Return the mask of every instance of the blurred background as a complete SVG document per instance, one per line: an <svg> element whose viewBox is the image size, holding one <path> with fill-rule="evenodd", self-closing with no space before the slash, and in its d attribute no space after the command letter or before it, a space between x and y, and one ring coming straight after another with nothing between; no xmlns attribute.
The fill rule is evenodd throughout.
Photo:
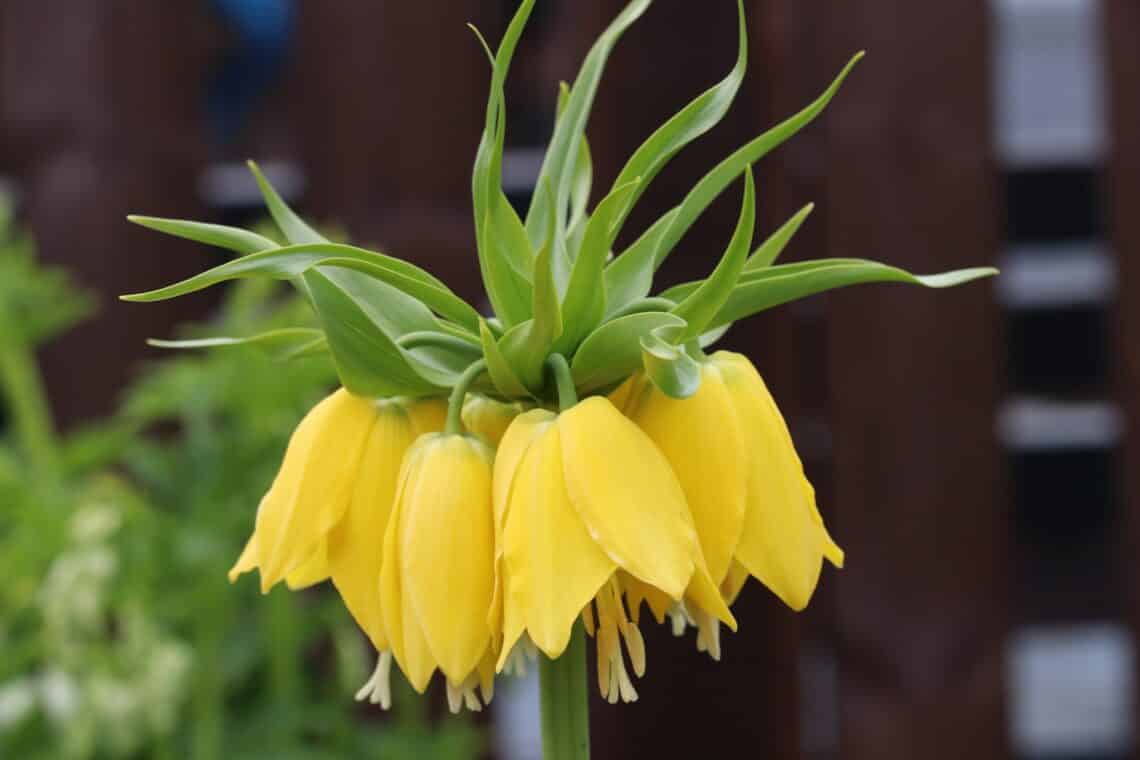
<svg viewBox="0 0 1140 760"><path fill-rule="evenodd" d="M1132 0L999 0L963 2L749 0L750 73L727 120L663 171L628 227L634 233L677 201L713 162L815 97L856 49L870 52L821 119L757 167L763 234L808 201L818 204L787 258L868 257L922 273L990 263L1003 269L1000 279L940 293L879 284L808 299L735 327L725 345L750 354L784 410L848 569L826 572L812 608L798 617L753 583L738 602L743 634L728 637L719 666L657 628L646 629L650 664L635 706L593 706L594 757L949 758L1103 760L1136 756L1135 633L1140 617L1133 562L1140 523L1140 224L1140 5ZM489 67L464 23L471 20L496 41L516 4L511 0L163 0L4 0L0 5L0 187L13 218L0 220L0 380L4 426L0 476L0 756L15 758L538 758L534 682L503 684L489 716L446 718L438 692L425 702L401 693L390 716L350 700L373 666L363 640L327 589L259 598L251 580L229 587L223 573L241 546L291 429L334 377L319 358L283 364L248 348L179 356L146 347L145 338L225 332L241 334L305 320L304 307L272 288L247 283L147 307L116 302L115 296L172 282L222 260L219 252L131 227L127 212L245 224L261 220L260 200L241 160L255 157L291 203L327 229L418 262L473 300L479 295L468 181L484 109ZM665 118L728 71L734 59L735 4L658 0L613 54L588 131L599 185L609 184L630 152ZM541 0L511 73L505 182L512 201L525 207L553 124L558 79L570 80L592 39L624 4L616 0ZM687 279L710 270L734 223L736 197L728 192L670 258L666 279Z"/></svg>

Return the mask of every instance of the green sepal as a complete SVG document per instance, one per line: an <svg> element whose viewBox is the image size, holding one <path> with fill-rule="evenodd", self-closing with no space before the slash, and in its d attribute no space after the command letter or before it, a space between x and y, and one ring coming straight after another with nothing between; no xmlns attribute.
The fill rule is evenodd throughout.
<svg viewBox="0 0 1140 760"><path fill-rule="evenodd" d="M254 161L248 161L247 165L254 176L270 214L288 241L292 244L317 243L327 242L326 238L309 225L287 205L261 171Z"/></svg>
<svg viewBox="0 0 1140 760"><path fill-rule="evenodd" d="M738 54L736 62L726 77L691 101L654 132L631 156L613 183L615 189L636 178L641 178L642 182L626 200L625 205L617 212L616 223L619 230L630 211L656 176L679 151L718 124L727 112L739 90L746 71L748 46L747 26L743 0L738 0Z"/></svg>
<svg viewBox="0 0 1140 760"><path fill-rule="evenodd" d="M637 178L616 188L598 204L586 225L578 255L574 262L562 306L563 321L566 328L553 351L569 355L581 339L598 325L605 315L606 295L604 272L605 261L615 238L617 217L630 194L636 191L641 181Z"/></svg>
<svg viewBox="0 0 1140 760"><path fill-rule="evenodd" d="M185 220L133 215L128 215L127 219L131 222L150 229L174 236L230 250L242 255L280 247L280 243L248 230L222 225Z"/></svg>
<svg viewBox="0 0 1140 760"><path fill-rule="evenodd" d="M814 204L807 204L782 225L758 247L748 259L744 268L745 272L761 269L772 265L787 245L814 208Z"/></svg>
<svg viewBox="0 0 1140 760"><path fill-rule="evenodd" d="M745 169L745 183L741 210L735 230L726 251L712 273L694 291L679 302L671 311L686 321L686 327L673 336L675 343L684 343L699 336L729 298L743 270L752 242L756 215L755 186L751 166Z"/></svg>
<svg viewBox="0 0 1140 760"><path fill-rule="evenodd" d="M611 311L616 311L629 301L648 295L652 287L652 275L700 215L741 172L788 139L813 120L828 104L854 66L864 56L862 51L853 57L827 89L810 105L740 148L705 175L688 194L679 206L666 213L633 245L614 260L607 271L607 280L612 279L617 287L611 288Z"/></svg>
<svg viewBox="0 0 1140 760"><path fill-rule="evenodd" d="M490 377L496 391L505 398L520 398L529 396L530 392L526 388L504 356L493 333L486 322L480 322L480 335L483 354L487 367L487 373Z"/></svg>
<svg viewBox="0 0 1140 760"><path fill-rule="evenodd" d="M374 304L364 302L347 292L327 273L318 267L304 272L303 277L324 330L337 372L343 386L356 395L376 397L438 395L454 378L422 366L414 366L405 353L382 328L383 319L376 311Z"/></svg>
<svg viewBox="0 0 1140 760"><path fill-rule="evenodd" d="M603 324L586 337L575 352L571 365L572 374L580 395L614 385L636 371L642 364L640 340L655 330L664 327L679 329L685 325L684 321L675 315L664 312L642 312L617 318Z"/></svg>
<svg viewBox="0 0 1140 760"><path fill-rule="evenodd" d="M639 18L651 4L652 0L631 0L594 43L587 55L574 82L562 116L559 120L546 153L533 200L526 219L526 227L532 247L537 247L550 223L548 216L553 210L555 225L560 234L566 229L565 216L574 176L573 170L579 146L605 65L611 51L627 28ZM544 195L553 194L553 203Z"/></svg>
<svg viewBox="0 0 1140 760"><path fill-rule="evenodd" d="M670 397L677 399L689 398L698 390L700 383L700 364L689 353L685 345L677 339L684 328L666 327L656 329L641 339L640 344L642 351L642 364L646 374L657 388Z"/></svg>

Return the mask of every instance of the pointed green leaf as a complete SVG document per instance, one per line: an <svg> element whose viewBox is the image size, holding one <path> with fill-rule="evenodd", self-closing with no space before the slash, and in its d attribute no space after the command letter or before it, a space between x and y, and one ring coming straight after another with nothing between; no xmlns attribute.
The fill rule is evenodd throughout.
<svg viewBox="0 0 1140 760"><path fill-rule="evenodd" d="M773 264L814 208L814 204L808 204L795 214L769 237L749 258L745 265L745 272L764 268Z"/></svg>
<svg viewBox="0 0 1140 760"><path fill-rule="evenodd" d="M647 375L656 387L668 396L677 399L689 398L698 390L700 383L700 365L687 351L683 344L677 344L678 329L666 327L655 330L641 339L642 357L643 366Z"/></svg>
<svg viewBox="0 0 1140 760"><path fill-rule="evenodd" d="M207 338L176 340L152 339L147 340L148 345L159 348L174 349L200 349L248 345L254 345L274 347L293 346L306 344L323 335L319 329L297 327L276 329L249 336L237 337L216 336Z"/></svg>
<svg viewBox="0 0 1140 760"><path fill-rule="evenodd" d="M202 243L227 249L243 255L280 247L279 243L251 231L239 228L187 220L173 219L134 215L128 215L128 220L135 224L167 234Z"/></svg>
<svg viewBox="0 0 1140 760"><path fill-rule="evenodd" d="M645 297L650 293L656 268L652 253L680 210L679 206L664 215L648 229L628 248L606 266L605 277L607 296L607 316L622 311L628 304Z"/></svg>
<svg viewBox="0 0 1140 760"><path fill-rule="evenodd" d="M631 0L623 10L599 37L587 55L572 88L562 117L557 124L540 173L535 195L526 219L526 228L533 248L541 242L549 223L546 217L551 211L551 204L542 195L553 192L554 202L555 225L560 234L567 228L565 216L574 176L573 168L578 156L578 149L608 56L626 29L640 17L653 0Z"/></svg>
<svg viewBox="0 0 1140 760"><path fill-rule="evenodd" d="M319 356L322 356L330 352L327 338L322 334L319 338L315 338L311 341L286 350L276 356L277 361L290 361Z"/></svg>
<svg viewBox="0 0 1140 760"><path fill-rule="evenodd" d="M587 138L583 132L579 145L570 194L570 215L567 225L569 239L579 239L584 227L593 175L592 159ZM556 126L564 112L569 99L570 90L567 82L560 82L556 116ZM570 246L571 260L576 256L578 248L576 243Z"/></svg>
<svg viewBox="0 0 1140 760"><path fill-rule="evenodd" d="M643 312L618 318L603 324L584 339L575 353L571 363L572 374L579 392L586 393L611 386L626 378L642 365L640 340L654 330L666 326L680 328L685 324L683 320L672 314L661 312Z"/></svg>
<svg viewBox="0 0 1140 760"><path fill-rule="evenodd" d="M864 56L861 52L853 57L823 94L803 110L743 146L704 176L679 205L660 219L632 246L616 258L607 271L607 279L615 280L623 287L610 290L610 311L616 311L630 301L648 295L652 286L652 275L700 215L743 170L777 147L813 120L831 100L853 67ZM654 236L648 240L650 231Z"/></svg>
<svg viewBox="0 0 1140 760"><path fill-rule="evenodd" d="M416 266L399 259L358 247L331 243L316 243L289 246L251 254L225 263L175 284L147 292L122 296L123 301L148 302L167 299L191 293L231 279L258 276L286 279L294 278L319 263L332 262L339 267L351 267L365 272L374 278L383 281L420 300L439 313L474 332L478 326L478 313L453 293L438 279Z"/></svg>
<svg viewBox="0 0 1140 760"><path fill-rule="evenodd" d="M340 380L346 389L359 396L384 397L399 395L417 396L434 395L443 392L450 379L442 373L425 372L423 367L414 367L404 352L382 328L380 318L373 304L361 302L345 291L319 267L304 272L302 276L308 287L327 339ZM434 374L434 382L426 377Z"/></svg>
<svg viewBox="0 0 1140 760"><path fill-rule="evenodd" d="M472 178L473 205L476 229L476 241L481 273L485 289L497 316L509 327L529 318L530 287L526 276L530 269L531 248L524 231L520 235L521 223L501 190L501 169L505 128L504 81L519 39L534 6L534 0L524 0L512 19L495 55L484 129L477 152Z"/></svg>
<svg viewBox="0 0 1140 760"><path fill-rule="evenodd" d="M563 305L565 331L555 346L554 352L569 354L581 339L600 323L605 313L606 295L604 272L605 260L616 235L615 222L629 196L636 191L641 180L636 179L616 188L600 202L587 223L579 253L574 262Z"/></svg>
<svg viewBox="0 0 1140 760"><path fill-rule="evenodd" d="M551 236L543 246L535 262L534 283L534 317L509 329L499 341L502 353L525 386L534 394L542 389L545 361L555 340L563 333L563 323L556 284L554 278L552 257L557 239L551 230Z"/></svg>
<svg viewBox="0 0 1140 760"><path fill-rule="evenodd" d="M653 133L633 154L619 174L612 187L616 188L639 176L643 181L629 197L617 216L619 229L630 211L655 177L680 150L719 123L730 107L743 80L747 64L748 36L743 0L738 0L738 55L734 66L725 78L690 102Z"/></svg>
<svg viewBox="0 0 1140 760"><path fill-rule="evenodd" d="M529 392L518 377L515 372L502 353L494 335L485 322L480 322L480 334L484 358L487 365L487 371L496 390L506 398L519 398L528 396Z"/></svg>
<svg viewBox="0 0 1140 760"><path fill-rule="evenodd" d="M980 267L957 270L931 275L914 275L904 270L876 262L856 259L827 259L787 265L779 265L746 273L708 326L710 330L773 307L818 293L851 285L880 282L897 282L935 288L952 287L997 274L998 270L988 267Z"/></svg>
<svg viewBox="0 0 1140 760"><path fill-rule="evenodd" d="M249 160L248 165L253 174L272 217L288 241L292 244L317 243L327 242L326 238L319 233L298 216L284 201L269 182L255 162Z"/></svg>
<svg viewBox="0 0 1140 760"><path fill-rule="evenodd" d="M745 185L741 212L731 240L722 258L710 276L697 288L671 311L687 322L686 328L677 332L675 343L683 343L698 337L728 299L742 272L752 241L755 224L756 205L755 200L755 188L751 166L745 169Z"/></svg>

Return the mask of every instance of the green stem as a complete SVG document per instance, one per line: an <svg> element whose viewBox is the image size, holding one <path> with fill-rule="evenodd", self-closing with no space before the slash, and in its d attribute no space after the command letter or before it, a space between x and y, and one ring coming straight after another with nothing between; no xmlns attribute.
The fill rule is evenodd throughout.
<svg viewBox="0 0 1140 760"><path fill-rule="evenodd" d="M8 330L0 318L0 388L7 401L8 412L22 449L32 467L42 473L56 473L58 468L57 448L55 438L55 428L44 388L43 380L32 349Z"/></svg>
<svg viewBox="0 0 1140 760"><path fill-rule="evenodd" d="M486 370L486 362L482 358L471 364L461 375L450 396L445 428L445 432L449 434L461 434L463 430L461 415L465 397L474 381Z"/></svg>
<svg viewBox="0 0 1140 760"><path fill-rule="evenodd" d="M414 331L401 336L397 342L401 348L408 349L423 347L435 347L451 349L470 353L477 357L481 354L481 346L477 343L472 343L468 340L460 338L451 334L433 331Z"/></svg>
<svg viewBox="0 0 1140 760"><path fill-rule="evenodd" d="M578 399L570 368L564 356L556 353L550 355L547 360L547 365L553 374L557 390L560 410L564 411L578 404Z"/></svg>
<svg viewBox="0 0 1140 760"><path fill-rule="evenodd" d="M544 760L588 760L590 754L585 636L582 624L579 620L574 626L569 644L560 657L551 661L541 654L539 663L541 718ZM553 375L557 389L560 410L564 411L578 404L578 398L568 363L562 354L552 354L546 362Z"/></svg>
<svg viewBox="0 0 1140 760"><path fill-rule="evenodd" d="M590 756L585 634L580 621L575 624L569 644L559 658L551 661L541 654L539 660L541 718L543 749L543 760L588 760Z"/></svg>

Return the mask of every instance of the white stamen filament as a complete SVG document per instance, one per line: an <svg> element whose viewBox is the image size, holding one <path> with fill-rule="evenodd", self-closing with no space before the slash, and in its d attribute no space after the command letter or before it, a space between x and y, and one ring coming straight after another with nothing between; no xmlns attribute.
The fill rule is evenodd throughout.
<svg viewBox="0 0 1140 760"><path fill-rule="evenodd" d="M368 680L355 695L356 701L363 701L367 699L371 704L379 704L381 708L385 710L390 709L392 702L390 683L390 676L392 661L392 653L388 651L379 652L377 664L371 676Z"/></svg>

